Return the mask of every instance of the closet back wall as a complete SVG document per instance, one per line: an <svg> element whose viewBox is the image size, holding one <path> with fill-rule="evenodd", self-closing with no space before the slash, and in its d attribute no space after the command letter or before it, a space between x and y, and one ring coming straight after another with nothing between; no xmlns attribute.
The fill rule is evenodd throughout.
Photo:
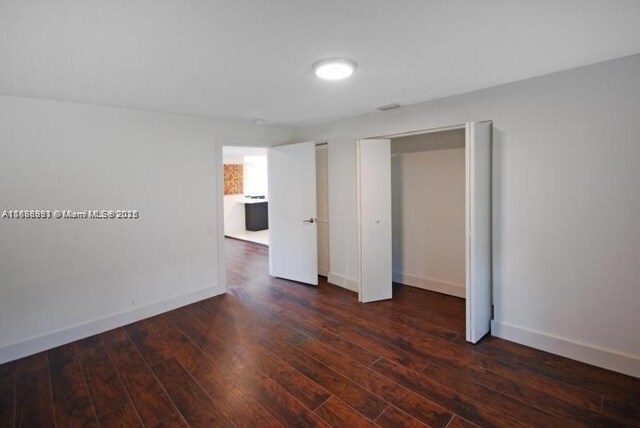
<svg viewBox="0 0 640 428"><path fill-rule="evenodd" d="M465 168L464 129L393 139L391 144L392 156L393 238L393 281L460 297L465 297Z"/></svg>

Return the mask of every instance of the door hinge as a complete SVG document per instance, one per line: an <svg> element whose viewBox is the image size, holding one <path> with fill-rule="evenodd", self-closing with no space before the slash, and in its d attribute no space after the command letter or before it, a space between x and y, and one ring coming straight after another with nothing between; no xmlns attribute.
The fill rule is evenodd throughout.
<svg viewBox="0 0 640 428"><path fill-rule="evenodd" d="M495 307L492 303L491 310L491 319L495 319Z"/></svg>

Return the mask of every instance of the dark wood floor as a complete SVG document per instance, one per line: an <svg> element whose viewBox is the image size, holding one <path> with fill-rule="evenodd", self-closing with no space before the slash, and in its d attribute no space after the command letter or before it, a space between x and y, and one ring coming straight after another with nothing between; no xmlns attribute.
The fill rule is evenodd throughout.
<svg viewBox="0 0 640 428"><path fill-rule="evenodd" d="M227 239L230 293L52 350L0 366L0 426L116 427L321 426L352 427L439 427L460 428L476 426L587 427L640 426L640 380L576 362L494 338L487 338L475 347L464 342L464 304L463 300L398 285L393 301L361 305L354 294L324 283L317 288L268 277L266 248Z"/></svg>

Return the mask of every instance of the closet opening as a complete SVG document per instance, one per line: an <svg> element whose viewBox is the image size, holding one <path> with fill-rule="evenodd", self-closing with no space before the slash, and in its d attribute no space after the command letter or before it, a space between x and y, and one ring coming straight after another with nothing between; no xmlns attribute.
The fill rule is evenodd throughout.
<svg viewBox="0 0 640 428"><path fill-rule="evenodd" d="M442 128L357 140L358 264L358 281L359 301L364 303L393 299L393 281L464 299L464 330L467 341L476 343L489 332L492 318L492 245L491 217L492 195L492 121L483 121Z"/></svg>
<svg viewBox="0 0 640 428"><path fill-rule="evenodd" d="M466 260L465 255L465 129L454 129L445 131L391 138L392 247L392 276L394 283L420 288L465 299Z"/></svg>

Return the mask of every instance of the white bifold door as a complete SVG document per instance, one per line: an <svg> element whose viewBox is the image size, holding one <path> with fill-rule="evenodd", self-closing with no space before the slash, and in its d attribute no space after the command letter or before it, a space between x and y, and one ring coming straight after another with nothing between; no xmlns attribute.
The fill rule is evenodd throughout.
<svg viewBox="0 0 640 428"><path fill-rule="evenodd" d="M490 323L492 316L491 201L491 138L492 130L490 122L473 122L465 125L466 131L466 321L466 339L474 344L490 331ZM392 298L391 156L389 139L364 139L357 142L357 159L359 255L359 301L368 302ZM416 189L416 198L421 190Z"/></svg>
<svg viewBox="0 0 640 428"><path fill-rule="evenodd" d="M314 285L318 285L316 190L316 150L314 142L306 142L275 147L268 150L269 216L269 269L271 275L282 278Z"/></svg>
<svg viewBox="0 0 640 428"><path fill-rule="evenodd" d="M388 299L392 298L392 235L391 162L390 139L368 139L358 141L357 147L358 167L357 165L359 254L360 253L358 274L359 292L359 302L369 302Z"/></svg>
<svg viewBox="0 0 640 428"><path fill-rule="evenodd" d="M474 122L466 124L466 234L467 238L466 247L466 340L476 344L483 336L490 332L490 325L492 317L492 231L491 227L492 185L491 181L492 171L492 126L490 122Z"/></svg>

